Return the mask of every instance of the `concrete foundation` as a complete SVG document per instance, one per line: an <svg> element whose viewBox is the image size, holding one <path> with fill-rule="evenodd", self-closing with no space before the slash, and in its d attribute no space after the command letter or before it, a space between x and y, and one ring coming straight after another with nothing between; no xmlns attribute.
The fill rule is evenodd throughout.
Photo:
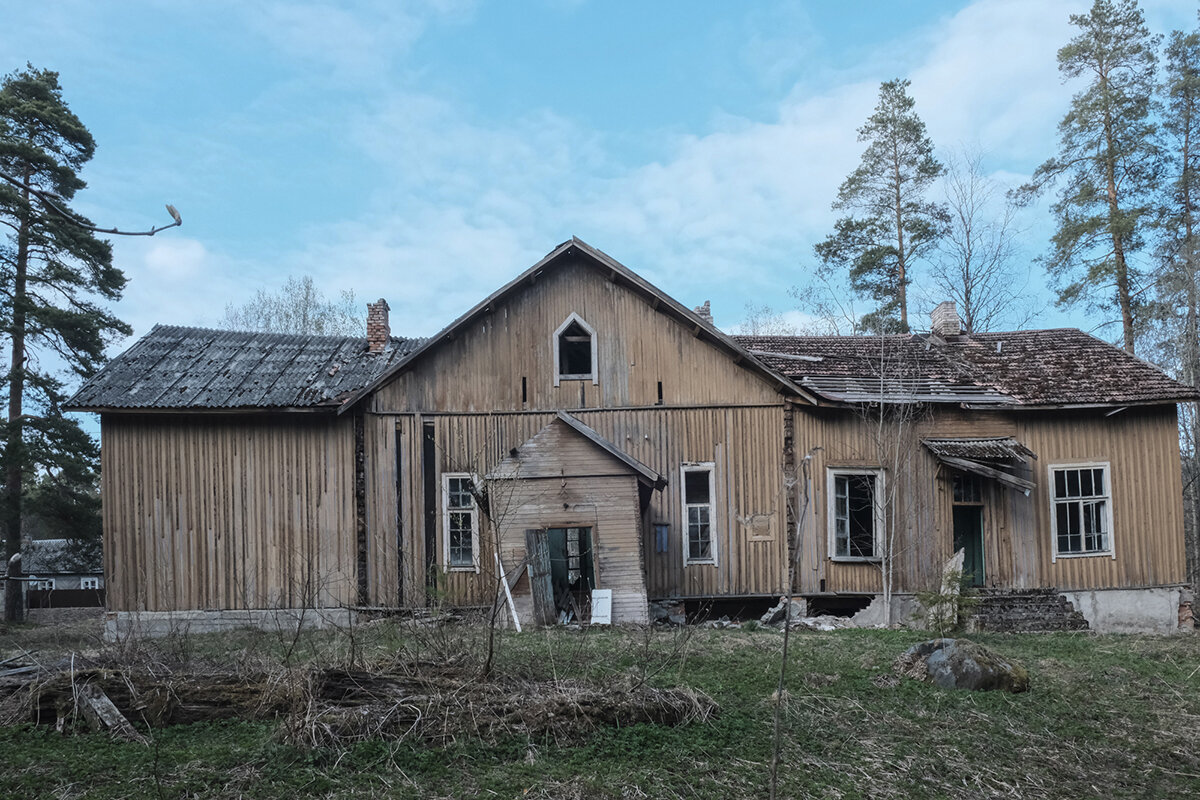
<svg viewBox="0 0 1200 800"><path fill-rule="evenodd" d="M104 637L106 641L118 641L129 638L156 638L228 631L243 628L254 628L272 632L316 629L347 628L358 622L358 613L352 609L338 608L320 609L275 609L154 612L108 612L105 621Z"/></svg>
<svg viewBox="0 0 1200 800"><path fill-rule="evenodd" d="M1155 587L1157 588L1068 591L1061 591L1087 619L1092 630L1099 633L1142 633L1169 634L1179 632L1180 607L1183 602L1191 599L1191 593L1180 587Z"/></svg>

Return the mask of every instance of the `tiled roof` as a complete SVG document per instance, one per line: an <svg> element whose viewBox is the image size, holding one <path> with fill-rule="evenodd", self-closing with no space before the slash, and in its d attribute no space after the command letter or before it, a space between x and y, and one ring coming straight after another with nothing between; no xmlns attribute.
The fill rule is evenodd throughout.
<svg viewBox="0 0 1200 800"><path fill-rule="evenodd" d="M68 402L69 407L82 410L115 409L233 409L334 407L421 344L422 340L393 338L380 354L368 353L366 338L241 332L159 325L89 380Z"/></svg>
<svg viewBox="0 0 1200 800"><path fill-rule="evenodd" d="M846 337L734 336L734 340L771 368L827 399L848 402L871 400L943 402L1017 406L1110 405L1196 400L1197 392L1169 377L1156 367L1076 328L951 336L944 340L930 335L907 335Z"/></svg>

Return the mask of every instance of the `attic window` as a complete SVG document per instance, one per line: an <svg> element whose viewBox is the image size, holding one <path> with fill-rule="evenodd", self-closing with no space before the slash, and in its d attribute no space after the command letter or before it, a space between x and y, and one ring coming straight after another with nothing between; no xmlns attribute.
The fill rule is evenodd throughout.
<svg viewBox="0 0 1200 800"><path fill-rule="evenodd" d="M590 380L597 384L596 369L597 337L594 330L579 315L572 313L555 332L553 346L556 369L554 386L558 386L562 380Z"/></svg>

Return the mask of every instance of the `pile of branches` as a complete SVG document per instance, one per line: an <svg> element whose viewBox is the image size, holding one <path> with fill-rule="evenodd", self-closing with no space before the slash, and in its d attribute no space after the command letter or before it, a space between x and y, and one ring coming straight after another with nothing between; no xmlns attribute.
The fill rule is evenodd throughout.
<svg viewBox="0 0 1200 800"><path fill-rule="evenodd" d="M392 664L371 670L299 669L252 675L176 672L165 674L132 667L107 668L72 664L68 668L45 669L6 678L0 675L0 726L23 723L52 724L65 731L81 722L124 738L142 740L141 729L224 719L266 719L279 721L282 740L306 747L337 747L369 739L410 740L443 745L462 739L493 741L508 734L569 741L598 729L644 723L672 726L708 720L718 709L713 699L690 688L659 689L641 684L617 685L572 681L535 682L512 679L479 680L476 671L452 664Z"/></svg>

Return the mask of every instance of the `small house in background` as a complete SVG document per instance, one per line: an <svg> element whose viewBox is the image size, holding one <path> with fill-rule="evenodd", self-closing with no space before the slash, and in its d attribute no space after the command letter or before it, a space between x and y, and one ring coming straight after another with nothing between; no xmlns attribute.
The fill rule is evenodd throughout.
<svg viewBox="0 0 1200 800"><path fill-rule="evenodd" d="M1176 404L1197 396L1147 363L1074 330L965 335L951 306L940 306L929 333L879 337L727 337L703 308L689 309L601 251L572 238L430 339L392 338L386 302L371 304L367 339L280 335L159 326L85 384L69 404L101 415L105 571L116 624L133 625L186 613L194 624L223 625L275 618L280 609L414 608L436 603L483 607L499 601L513 623L590 618L592 591L609 590L613 622L645 623L656 600L694 607L720 602L768 602L791 587L815 610L869 613L879 622L906 616L918 591L937 589L946 561L962 551L968 579L994 596L1040 593L1076 607L1099 630L1171 630L1186 599Z"/></svg>
<svg viewBox="0 0 1200 800"><path fill-rule="evenodd" d="M105 605L105 579L99 543L60 538L56 539L24 540L21 549L21 562L26 581L26 607L30 609L47 608L94 607Z"/></svg>

